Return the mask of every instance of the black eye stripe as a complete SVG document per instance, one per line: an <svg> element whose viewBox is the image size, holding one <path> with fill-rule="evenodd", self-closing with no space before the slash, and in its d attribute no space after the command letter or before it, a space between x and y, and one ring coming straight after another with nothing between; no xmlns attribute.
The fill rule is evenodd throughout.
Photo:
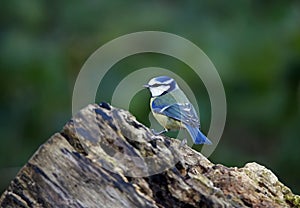
<svg viewBox="0 0 300 208"><path fill-rule="evenodd" d="M154 84L149 86L153 87L166 86L170 86L170 84Z"/></svg>
<svg viewBox="0 0 300 208"><path fill-rule="evenodd" d="M151 85L151 87L157 87L161 85L159 84L155 84Z"/></svg>

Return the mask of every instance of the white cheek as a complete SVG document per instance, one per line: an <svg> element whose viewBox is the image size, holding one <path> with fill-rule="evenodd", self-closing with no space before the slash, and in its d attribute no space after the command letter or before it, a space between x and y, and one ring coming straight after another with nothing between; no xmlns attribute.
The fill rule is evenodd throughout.
<svg viewBox="0 0 300 208"><path fill-rule="evenodd" d="M158 86L160 87L150 88L151 93L153 97L158 96L162 94L170 88L169 86Z"/></svg>

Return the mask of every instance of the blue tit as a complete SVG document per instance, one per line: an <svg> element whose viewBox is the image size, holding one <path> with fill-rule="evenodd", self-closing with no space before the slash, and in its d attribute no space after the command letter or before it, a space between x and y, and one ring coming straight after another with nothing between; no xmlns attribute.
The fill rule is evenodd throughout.
<svg viewBox="0 0 300 208"><path fill-rule="evenodd" d="M170 130L178 130L182 128L186 129L189 133L195 144L212 144L210 140L200 131L200 124L199 119L195 110L193 106L188 99L182 90L180 89L175 80L167 76L160 76L151 79L145 87L149 89L151 93L150 107L154 117L165 129L157 134L161 134Z"/></svg>

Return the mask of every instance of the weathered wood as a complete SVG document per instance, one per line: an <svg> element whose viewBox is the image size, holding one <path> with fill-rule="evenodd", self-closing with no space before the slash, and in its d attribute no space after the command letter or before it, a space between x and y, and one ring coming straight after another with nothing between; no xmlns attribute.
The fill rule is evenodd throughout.
<svg viewBox="0 0 300 208"><path fill-rule="evenodd" d="M256 163L248 163L242 168L229 168L222 165L214 164L199 153L188 147L178 148L180 141L160 136L156 136L146 127L138 122L129 112L104 104L100 105L90 105L83 109L67 123L61 132L54 135L45 143L38 150L20 171L0 199L1 207L120 207L272 207L300 207L300 197L292 193L289 188L283 185L271 171Z"/></svg>

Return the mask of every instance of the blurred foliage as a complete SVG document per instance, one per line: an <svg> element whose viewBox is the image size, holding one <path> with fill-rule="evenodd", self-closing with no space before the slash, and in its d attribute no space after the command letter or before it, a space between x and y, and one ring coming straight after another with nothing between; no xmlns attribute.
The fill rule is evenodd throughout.
<svg viewBox="0 0 300 208"><path fill-rule="evenodd" d="M174 33L190 40L199 46L210 58L218 70L223 81L227 95L228 109L227 122L223 137L211 158L214 162L232 166L241 166L250 161L256 161L270 168L295 192L300 193L300 154L299 150L300 142L299 130L300 124L299 106L300 98L300 1L247 1L243 0L223 1L144 1L58 1L32 0L26 1L2 0L0 8L0 88L1 92L0 103L0 193L6 187L17 171L46 139L59 130L71 116L71 102L72 90L78 73L87 58L99 47L108 41L125 34L137 31L158 30ZM97 101L110 100L112 92L118 83L126 74L142 67L155 66L170 69L187 80L193 90L199 82L191 73L185 73L188 67L178 61L166 56L154 54L141 54L124 59L115 65L100 85L106 90L98 94ZM140 121L149 124L147 116L149 93L142 91L134 97L130 111L135 114ZM210 106L208 96L204 88L195 92L201 102L201 118L204 132L208 131L210 118Z"/></svg>

